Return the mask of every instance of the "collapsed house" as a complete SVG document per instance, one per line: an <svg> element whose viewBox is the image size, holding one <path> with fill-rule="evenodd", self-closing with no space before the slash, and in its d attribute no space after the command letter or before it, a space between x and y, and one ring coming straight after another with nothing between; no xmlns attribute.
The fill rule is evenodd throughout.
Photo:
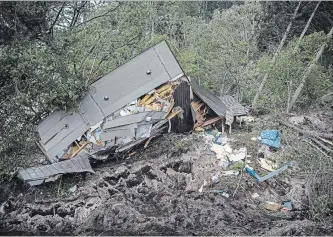
<svg viewBox="0 0 333 237"><path fill-rule="evenodd" d="M151 139L166 131L181 132L187 132L199 127L204 127L215 123L226 117L227 107L218 97L187 78L175 57L166 42L162 41L101 78L92 84L87 92L79 103L77 112L55 111L38 125L37 129L40 137L38 145L53 166L61 163L62 170L44 173L40 172L37 178L32 177L30 173L38 169L32 168L20 171L19 177L33 185L52 180L65 172L72 163L66 161L74 159L81 160L94 159L103 160L113 155L129 151L138 145L144 143L144 147L147 147ZM74 172L86 172L91 170L86 165L84 169L74 169Z"/></svg>

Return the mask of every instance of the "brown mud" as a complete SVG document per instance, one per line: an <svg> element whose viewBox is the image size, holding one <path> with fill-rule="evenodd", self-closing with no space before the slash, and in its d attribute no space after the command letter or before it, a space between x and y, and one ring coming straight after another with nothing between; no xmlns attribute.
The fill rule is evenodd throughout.
<svg viewBox="0 0 333 237"><path fill-rule="evenodd" d="M304 181L289 172L266 182L258 184L246 173L232 177L227 176L219 178L219 183L213 185L210 180L219 168L215 153L209 151L200 136L194 134L186 135L177 135L169 134L152 141L149 148L143 152L139 150L135 155L129 158L93 164L95 174L64 176L61 180L36 187L28 187L18 181L1 186L1 195L2 209L0 215L0 235L7 235L328 235L332 233L332 226L314 222L309 219ZM264 200L273 201L293 200L294 210L286 214L281 212L268 212L261 205ZM242 146L244 138L239 137L232 147ZM199 190L205 180L209 183L200 194ZM222 190L229 194L228 198L213 190ZM77 184L77 189L73 194L67 190ZM259 199L252 198L252 193L259 193ZM248 147L249 151L257 149Z"/></svg>

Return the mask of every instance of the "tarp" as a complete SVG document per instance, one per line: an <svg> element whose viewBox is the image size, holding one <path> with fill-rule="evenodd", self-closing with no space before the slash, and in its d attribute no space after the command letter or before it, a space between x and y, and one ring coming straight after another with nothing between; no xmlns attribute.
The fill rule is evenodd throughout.
<svg viewBox="0 0 333 237"><path fill-rule="evenodd" d="M260 135L262 143L271 147L278 148L280 147L280 132L277 130L264 130Z"/></svg>

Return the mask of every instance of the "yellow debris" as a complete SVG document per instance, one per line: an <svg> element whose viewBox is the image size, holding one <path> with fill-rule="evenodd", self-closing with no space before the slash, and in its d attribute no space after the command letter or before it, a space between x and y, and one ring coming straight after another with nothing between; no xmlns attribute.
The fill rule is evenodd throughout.
<svg viewBox="0 0 333 237"><path fill-rule="evenodd" d="M205 131L204 128L200 127L196 127L195 130L195 132L204 132Z"/></svg>
<svg viewBox="0 0 333 237"><path fill-rule="evenodd" d="M160 93L172 87L171 86L170 84L167 84L162 86L155 92Z"/></svg>
<svg viewBox="0 0 333 237"><path fill-rule="evenodd" d="M157 94L155 93L154 95L149 98L146 102L144 102L145 105L149 105L151 103L157 98Z"/></svg>
<svg viewBox="0 0 333 237"><path fill-rule="evenodd" d="M145 95L143 99L140 101L139 105L143 105L151 96L152 95L147 95L149 94Z"/></svg>

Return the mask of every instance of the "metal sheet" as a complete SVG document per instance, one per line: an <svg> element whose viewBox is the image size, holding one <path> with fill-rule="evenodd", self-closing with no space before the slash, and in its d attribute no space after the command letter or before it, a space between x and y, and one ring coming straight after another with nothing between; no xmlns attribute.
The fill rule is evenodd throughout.
<svg viewBox="0 0 333 237"><path fill-rule="evenodd" d="M66 112L64 111L55 111L40 123L37 128L38 131L40 136L41 136L46 133L49 129L51 129L53 124L55 124L59 121L64 117L66 116Z"/></svg>
<svg viewBox="0 0 333 237"><path fill-rule="evenodd" d="M58 143L49 150L45 152L51 159L53 158L63 150L65 149L74 141L85 132L89 129L89 126L84 123L82 125L75 129L72 133L65 137L57 139Z"/></svg>
<svg viewBox="0 0 333 237"><path fill-rule="evenodd" d="M152 90L158 86L166 82L179 74L183 73L177 61L165 41L164 41L142 53L125 64L114 70L91 85L90 93L98 105L106 116L114 112L140 96ZM147 75L147 70L151 70L151 74ZM171 75L168 70L172 70ZM107 96L108 100L103 99Z"/></svg>
<svg viewBox="0 0 333 237"><path fill-rule="evenodd" d="M90 92L94 99L105 115L111 114L118 109L156 87L147 87L150 81L158 80L157 85L159 85L170 79L162 64L152 49L145 53L139 56L133 61L131 61L115 70L93 84L92 84ZM149 75L145 74L149 69L152 73ZM103 99L108 96L108 100Z"/></svg>
<svg viewBox="0 0 333 237"><path fill-rule="evenodd" d="M132 115L123 116L113 120L106 121L103 126L103 129L106 129L118 127L126 125L140 122L144 120L151 112L142 112L144 113L130 114Z"/></svg>
<svg viewBox="0 0 333 237"><path fill-rule="evenodd" d="M110 120L106 121L103 126L103 129L108 130L108 129L117 128L124 127L131 124L141 123L145 123L148 122L149 124L149 120L153 121L159 120L163 118L166 113L162 111L148 111L150 112L145 112L134 114L129 115L117 118L118 119ZM137 125L133 125L136 126L137 128Z"/></svg>
<svg viewBox="0 0 333 237"><path fill-rule="evenodd" d="M135 130L134 128L132 129L124 129L116 130L108 132L103 132L101 135L101 140L105 141L109 141L113 139L115 137L135 137Z"/></svg>
<svg viewBox="0 0 333 237"><path fill-rule="evenodd" d="M49 130L41 136L41 140L46 151L53 147L56 143L57 143L64 137L71 133L78 127L82 124L85 123L79 113L74 113L72 114L68 114L56 123L48 125L52 127Z"/></svg>
<svg viewBox="0 0 333 237"><path fill-rule="evenodd" d="M152 126L152 124L142 124L144 125L139 125L137 129L136 128L136 133L135 135L136 139L142 138L146 138L150 137L151 130Z"/></svg>
<svg viewBox="0 0 333 237"><path fill-rule="evenodd" d="M98 123L104 119L105 117L101 110L95 102L89 93L87 93L87 95L83 97L79 107L79 110L81 114L84 118L84 120L90 124L90 126L92 126Z"/></svg>
<svg viewBox="0 0 333 237"><path fill-rule="evenodd" d="M69 160L49 165L37 167L34 167L19 171L18 177L24 181L27 181L31 185L38 185L46 181L55 180L51 178L60 174L72 173L83 172L87 172L94 173L87 158L76 157ZM77 163L74 167L73 162Z"/></svg>
<svg viewBox="0 0 333 237"><path fill-rule="evenodd" d="M194 81L191 81L191 85L194 93L209 107L219 116L223 116L223 118L226 114L227 108L226 106L219 98L209 91L205 89L199 85Z"/></svg>
<svg viewBox="0 0 333 237"><path fill-rule="evenodd" d="M183 72L177 60L173 54L167 43L164 41L162 41L162 42L155 46L154 45L154 49L157 55L158 56L169 75L170 77L170 79L175 77Z"/></svg>
<svg viewBox="0 0 333 237"><path fill-rule="evenodd" d="M231 96L227 95L222 96L224 97L218 97L226 106L231 116L239 116L246 115L248 114L248 110L238 102Z"/></svg>
<svg viewBox="0 0 333 237"><path fill-rule="evenodd" d="M117 130L133 129L136 129L138 127L138 123L133 123L135 124L130 124L118 127L105 129L104 128L103 132L109 132Z"/></svg>

